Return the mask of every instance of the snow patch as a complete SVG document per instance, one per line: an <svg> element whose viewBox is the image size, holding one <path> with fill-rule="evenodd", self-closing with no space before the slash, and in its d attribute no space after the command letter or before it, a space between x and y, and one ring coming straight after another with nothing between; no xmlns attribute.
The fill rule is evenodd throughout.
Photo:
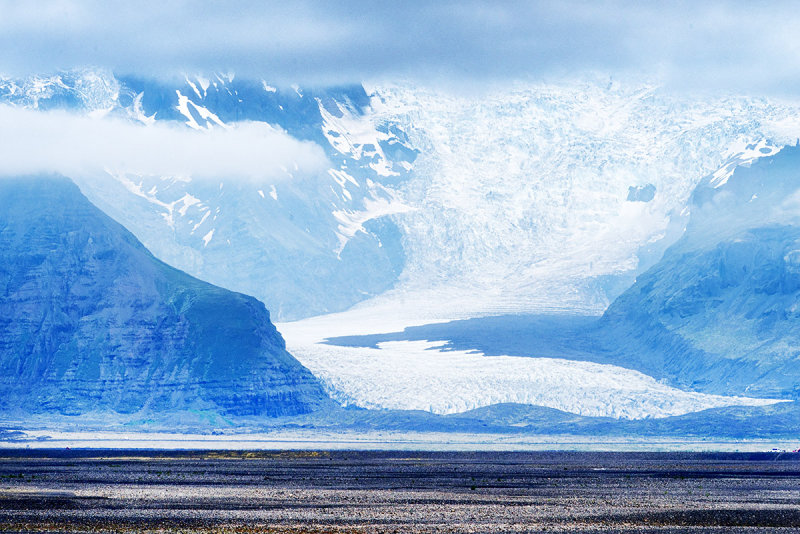
<svg viewBox="0 0 800 534"><path fill-rule="evenodd" d="M186 83L190 86L198 98L202 99L204 97L203 96L200 92L195 83L191 81L187 76L185 79Z"/></svg>
<svg viewBox="0 0 800 534"><path fill-rule="evenodd" d="M206 247L209 243L213 237L215 229L211 229L202 239L204 243L204 247Z"/></svg>
<svg viewBox="0 0 800 534"><path fill-rule="evenodd" d="M409 212L412 208L395 199L377 198L379 199L364 199L364 210L337 210L332 213L339 223L337 231L339 239L339 246L335 251L339 256L350 239L358 232L364 230L363 225L367 221L384 216L399 214Z"/></svg>
<svg viewBox="0 0 800 534"><path fill-rule="evenodd" d="M146 125L151 125L155 123L156 112L149 116L147 116L144 112L142 104L142 100L144 93L140 91L134 98L132 106L132 112L134 117L139 121Z"/></svg>
<svg viewBox="0 0 800 534"><path fill-rule="evenodd" d="M206 108L195 103L181 93L180 90L175 90L179 101L176 109L187 119L186 124L190 127L197 130L206 129L211 129L214 124L226 129L229 127L220 120L218 116L210 111ZM191 110L194 110L197 115L204 120L204 125L199 124Z"/></svg>
<svg viewBox="0 0 800 534"><path fill-rule="evenodd" d="M368 166L377 174L386 177L399 175L392 168L381 147L380 142L391 140L391 135L377 131L371 115L356 115L346 106L335 103L342 115L341 117L336 117L327 110L321 100L317 98L318 107L323 120L322 132L333 148L339 152L356 160L369 160Z"/></svg>
<svg viewBox="0 0 800 534"><path fill-rule="evenodd" d="M210 86L210 81L206 78L200 75L199 74L196 78L201 87L203 91L204 95L207 94L207 91Z"/></svg>
<svg viewBox="0 0 800 534"><path fill-rule="evenodd" d="M206 210L203 215L200 221L194 225L190 233L193 234L205 221L208 217L210 213L210 209L206 208Z"/></svg>
<svg viewBox="0 0 800 534"><path fill-rule="evenodd" d="M765 139L755 142L740 139L732 145L727 154L728 160L718 169L713 173L709 184L716 189L724 185L732 175L738 166L749 166L756 160L762 157L771 156L777 153L781 147L773 144L769 141Z"/></svg>
<svg viewBox="0 0 800 534"><path fill-rule="evenodd" d="M183 197L176 202L176 204L182 204L181 208L178 210L181 216L185 216L187 211L189 207L194 205L201 204L201 200L188 193L186 193Z"/></svg>
<svg viewBox="0 0 800 534"><path fill-rule="evenodd" d="M357 187L359 186L358 182L351 176L346 172L342 170L333 169L329 169L328 172L341 187L345 189L347 181L351 183Z"/></svg>

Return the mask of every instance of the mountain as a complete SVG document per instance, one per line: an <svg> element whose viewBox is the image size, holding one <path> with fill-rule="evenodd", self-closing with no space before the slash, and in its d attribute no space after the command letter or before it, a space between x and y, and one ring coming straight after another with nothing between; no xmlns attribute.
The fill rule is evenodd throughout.
<svg viewBox="0 0 800 534"><path fill-rule="evenodd" d="M260 298L278 319L285 320L341 310L393 287L403 266L403 251L399 231L389 216L408 209L388 186L404 177L417 152L405 145L403 132L386 124L374 124L368 114L370 100L360 85L313 90L296 87L274 88L262 80L244 79L230 75L154 80L125 77L88 69L20 80L0 79L0 102L42 111L64 110L97 118L110 117L127 120L144 128L160 122L201 132L229 128L244 121L258 121L322 148L332 165L319 174L303 171L302 162L284 169L280 176L262 181L226 176L198 179L192 176L139 175L122 168L111 168L102 176L79 175L73 178L94 204L133 232L158 258L203 280Z"/></svg>
<svg viewBox="0 0 800 534"><path fill-rule="evenodd" d="M331 166L309 173L290 165L275 180L239 180L231 176L145 176L117 167L98 177L81 176L78 184L91 201L130 230L161 260L211 283L260 298L279 322L343 310L387 292L457 315L535 313L551 308L599 313L679 237L685 222L682 212L699 180L755 140L771 139L779 145L795 141L781 121L798 113L794 104L762 98L674 94L649 82L592 77L548 83L496 84L477 90L419 86L409 82L327 87L274 86L268 80L223 74L145 79L88 69L17 79L0 79L0 102L46 112L65 109L98 118L115 116L146 128L160 123L205 133L256 120L321 148Z"/></svg>
<svg viewBox="0 0 800 534"><path fill-rule="evenodd" d="M627 359L627 365L680 386L713 393L799 398L800 394L800 205L800 146L783 148L778 154L759 159L750 164L710 175L693 192L690 208L691 213L684 236L667 250L661 260L643 275L608 308L600 324L617 346L618 359Z"/></svg>
<svg viewBox="0 0 800 534"><path fill-rule="evenodd" d="M256 299L202 282L156 259L131 233L91 204L67 178L50 176L0 178L0 411L8 413L46 413L72 415L103 412L128 414L190 411L214 413L224 416L280 416L306 413L330 405L316 378L289 354L264 305Z"/></svg>
<svg viewBox="0 0 800 534"><path fill-rule="evenodd" d="M645 418L793 396L791 347L780 352L779 329L792 330L780 317L792 307L775 302L775 324L749 322L770 285L763 281L740 287L742 294L725 293L732 282L726 278L717 296L700 276L744 257L762 274L792 252L791 222L754 218L719 251L713 230L722 224L738 229L733 218L719 214L699 222L715 202L704 201L702 190L725 191L737 180L729 176L735 165L766 158L793 138L796 104L763 98L673 94L652 84L601 79L497 85L477 91L422 87L409 83L320 88L276 87L265 81L226 74L143 80L90 69L17 80L0 79L0 102L42 111L64 110L102 120L110 116L144 129L160 125L203 135L257 121L321 148L331 165L320 172L289 164L280 177L259 181L230 176L149 176L114 167L97 176L81 176L77 184L90 201L126 227L163 262L221 287L259 297L281 322L347 309L314 325L281 325L293 355L315 372L332 396L359 406L405 408L452 413L501 402L542 403L574 413ZM616 301L598 326L577 324L576 333L556 331L531 346L521 346L531 335L489 344L483 331L468 330L483 349L457 331L438 334L464 350L443 350L420 343L330 348L323 340L462 319L553 312L598 315L636 279L636 285ZM550 357L553 361L510 361L522 371L509 374L503 358L485 358L489 356ZM739 303L715 316L705 306L719 301ZM753 194L728 208L741 211ZM725 395L726 399L704 397L705 392ZM408 371L411 356L421 363ZM739 255L745 241L754 248ZM671 292L688 284L685 295ZM749 324L746 335L734 328ZM392 365L377 365L384 356Z"/></svg>

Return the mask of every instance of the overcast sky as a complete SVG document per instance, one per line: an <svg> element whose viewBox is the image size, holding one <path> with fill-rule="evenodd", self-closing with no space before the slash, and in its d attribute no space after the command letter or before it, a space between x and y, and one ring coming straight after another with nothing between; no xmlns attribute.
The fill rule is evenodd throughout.
<svg viewBox="0 0 800 534"><path fill-rule="evenodd" d="M223 2L143 0L132 2L52 0L25 2L0 0L0 73L20 75L84 66L108 67L118 73L162 76L179 72L233 71L240 75L263 77L279 83L321 84L402 77L421 81L480 82L487 80L544 79L590 71L650 76L678 86L794 94L800 81L800 9L792 2L618 2L554 0L550 2L448 1L257 1Z"/></svg>
<svg viewBox="0 0 800 534"><path fill-rule="evenodd" d="M318 85L401 79L459 87L481 87L508 81L551 81L590 74L644 78L668 87L796 97L800 86L800 8L789 2L618 2L554 0L550 2L450 1L216 1L110 1L44 0L32 2L0 0L0 74L19 77L81 67L104 67L119 74L158 77L231 71L240 76L262 78L273 84ZM317 172L328 164L320 148L263 125L244 124L203 134L165 124L150 128L111 118L95 120L60 112L42 114L0 105L0 175L52 171L73 175L111 168L146 174L226 175L261 181L281 179L281 166L293 161L307 161L305 172Z"/></svg>

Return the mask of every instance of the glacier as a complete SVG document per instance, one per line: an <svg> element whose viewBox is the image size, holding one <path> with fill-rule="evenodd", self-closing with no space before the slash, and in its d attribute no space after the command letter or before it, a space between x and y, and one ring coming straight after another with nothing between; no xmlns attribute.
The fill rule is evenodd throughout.
<svg viewBox="0 0 800 534"><path fill-rule="evenodd" d="M474 308L447 313L444 306L413 300L379 298L344 313L280 325L291 351L323 381L329 393L341 402L364 407L425 410L435 413L457 413L502 403L535 404L582 415L636 419L679 415L722 406L761 405L798 399L796 335L799 242L797 198L800 194L800 146L780 149L768 141L740 145L719 168L699 181L681 215L687 226L678 241L600 316L573 316L560 320L552 315L533 321L516 316L463 320L477 315Z"/></svg>
<svg viewBox="0 0 800 534"><path fill-rule="evenodd" d="M145 127L162 121L202 132L254 120L320 146L331 166L322 173L302 173L289 164L281 178L259 184L224 176L212 182L189 176L140 176L118 167L99 177L75 177L85 195L129 229L165 262L215 284L258 297L280 322L340 311L376 297L446 307L441 314L531 312L554 308L600 313L682 234L689 195L702 177L728 164L749 145L769 138L775 147L794 142L800 128L786 118L798 115L797 103L764 98L673 94L653 83L596 76L555 82L494 85L473 93L402 83L369 82L361 86L322 88L282 88L263 80L216 74L160 81L121 76L89 68L22 80L0 79L0 102L40 110L67 109L97 117L123 117ZM628 199L631 188L652 188L650 200Z"/></svg>
<svg viewBox="0 0 800 534"><path fill-rule="evenodd" d="M494 321L474 320L428 325L421 316L404 333L388 334L411 322L385 308L366 306L350 311L277 325L287 341L287 349L320 379L329 395L343 405L382 410L418 410L442 415L462 413L497 405L514 404L541 406L576 415L630 420L672 417L714 408L740 406L766 406L782 402L783 397L755 398L751 396L717 395L688 391L663 383L641 372L629 369L625 361L611 363L603 338L591 337L597 317L574 316L562 323L554 322L546 315L539 332L529 320L505 316ZM569 331L573 324L581 325L576 331ZM581 329L589 332L589 336L580 336Z"/></svg>
<svg viewBox="0 0 800 534"><path fill-rule="evenodd" d="M459 91L404 82L321 88L277 87L268 81L218 73L155 81L88 69L26 79L0 79L0 103L46 112L66 109L99 120L114 117L146 129L164 123L203 134L254 121L320 147L329 165L312 173L300 162L287 165L278 179L255 181L232 176L141 175L121 166L95 176L72 177L92 202L127 228L162 261L213 284L259 298L278 321L290 352L319 378L328 393L343 404L385 410L418 410L454 415L506 403L535 404L578 415L643 420L717 409L768 410L779 401L797 398L791 326L796 239L793 220L771 212L793 213L791 203L759 187L738 188L741 176L786 157L800 133L800 103L732 95L677 95L646 81L593 76L550 83L519 83ZM529 348L477 347L451 337L380 340L371 346L336 344L330 338L379 334L385 337L412 328L502 315L566 313L586 315L586 332ZM742 269L780 276L781 287L739 276ZM712 230L723 226L740 232L718 243ZM743 227L731 213L745 209L748 215ZM701 307L704 298L719 307L714 313ZM719 268L719 280L699 275Z"/></svg>
<svg viewBox="0 0 800 534"><path fill-rule="evenodd" d="M798 114L797 103L756 98L672 94L651 83L597 77L543 84L521 83L492 86L474 94L407 84L369 86L378 116L403 128L411 145L420 150L410 179L399 185L406 203L416 208L397 219L403 233L406 263L396 289L399 294L422 293L419 299L437 303L455 313L465 308L482 313L538 312L549 307L599 313L640 274L650 267L681 234L686 221L684 210L694 189L704 176L752 156L746 145L769 139L773 147L795 142L800 131L785 120ZM653 187L653 198L645 202L628 200L630 188Z"/></svg>
<svg viewBox="0 0 800 534"><path fill-rule="evenodd" d="M667 417L714 408L733 406L763 406L777 403L781 400L712 395L685 391L667 386L644 374L617 366L545 357L486 356L476 351L442 351L436 342L416 341L381 342L376 348L333 347L323 344L300 348L292 346L293 353L324 383L327 392L344 406L351 405L371 409L422 410L437 414L453 414L505 403L536 405L584 416L634 419Z"/></svg>

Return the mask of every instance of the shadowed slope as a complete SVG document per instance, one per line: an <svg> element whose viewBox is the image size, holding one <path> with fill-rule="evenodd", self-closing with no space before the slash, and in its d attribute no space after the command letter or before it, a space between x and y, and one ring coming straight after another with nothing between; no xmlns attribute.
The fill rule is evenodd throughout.
<svg viewBox="0 0 800 534"><path fill-rule="evenodd" d="M263 304L255 299L202 282L155 259L132 234L92 205L68 179L56 177L27 177L0 180L0 409L71 414L108 410L124 413L178 410L208 410L227 415L289 415L308 412L328 402L315 377L288 353Z"/></svg>
<svg viewBox="0 0 800 534"><path fill-rule="evenodd" d="M693 193L691 219L683 237L666 251L663 258L610 306L600 323L609 339L614 339L625 364L682 386L715 393L789 397L796 398L800 395L800 217L800 147L787 147L775 156L764 158L748 167L739 167L730 178L711 175Z"/></svg>

